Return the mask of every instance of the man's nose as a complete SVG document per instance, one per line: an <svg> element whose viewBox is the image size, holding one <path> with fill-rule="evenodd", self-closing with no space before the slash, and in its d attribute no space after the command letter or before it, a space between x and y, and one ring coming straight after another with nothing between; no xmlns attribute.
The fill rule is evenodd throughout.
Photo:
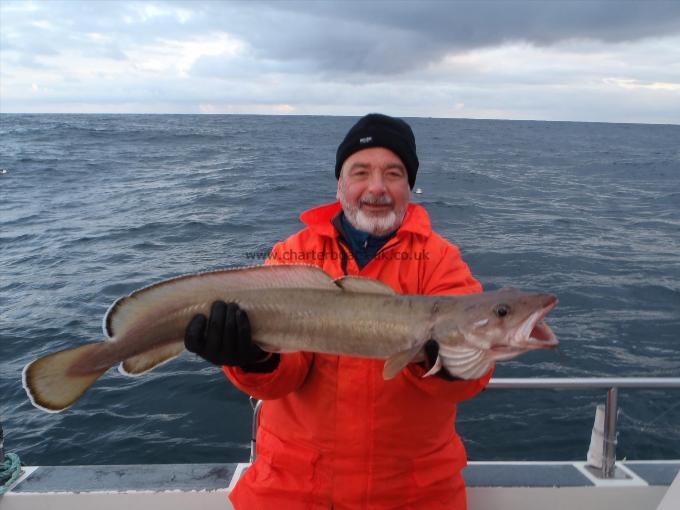
<svg viewBox="0 0 680 510"><path fill-rule="evenodd" d="M383 195L386 191L385 183L381 174L375 174L371 176L369 183L368 190L371 194L376 195Z"/></svg>

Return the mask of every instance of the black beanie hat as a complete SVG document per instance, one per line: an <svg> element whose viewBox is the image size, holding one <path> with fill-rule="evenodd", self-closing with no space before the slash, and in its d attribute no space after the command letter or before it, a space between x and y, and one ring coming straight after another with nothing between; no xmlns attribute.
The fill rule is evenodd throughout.
<svg viewBox="0 0 680 510"><path fill-rule="evenodd" d="M377 113L372 113L361 118L349 131L337 150L335 172L336 178L339 178L343 162L354 153L367 148L376 147L383 147L390 150L400 157L407 171L410 188L414 186L419 163L416 151L415 137L411 128L404 120Z"/></svg>

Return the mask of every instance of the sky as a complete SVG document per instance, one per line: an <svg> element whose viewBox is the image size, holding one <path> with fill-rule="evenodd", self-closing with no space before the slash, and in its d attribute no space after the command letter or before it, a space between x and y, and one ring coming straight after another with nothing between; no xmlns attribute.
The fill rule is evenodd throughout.
<svg viewBox="0 0 680 510"><path fill-rule="evenodd" d="M373 110L398 116L553 120L680 124L680 1L586 1L311 1L55 1L0 0L0 112L89 113L225 113L327 115L362 115Z"/></svg>

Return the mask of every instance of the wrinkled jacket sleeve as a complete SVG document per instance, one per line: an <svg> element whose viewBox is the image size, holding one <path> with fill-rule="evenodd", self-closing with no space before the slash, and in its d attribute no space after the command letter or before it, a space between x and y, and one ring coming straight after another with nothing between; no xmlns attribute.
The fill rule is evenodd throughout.
<svg viewBox="0 0 680 510"><path fill-rule="evenodd" d="M237 367L224 366L223 369L226 375L237 388L254 397L261 400L278 399L299 388L307 376L313 357L312 353L296 352L282 354L278 367L272 373L252 373L246 372ZM276 244L264 265L272 265L284 263L281 255L286 249L286 242Z"/></svg>
<svg viewBox="0 0 680 510"><path fill-rule="evenodd" d="M459 251L455 246L438 237L440 242L437 250L430 250L435 256L430 260L424 276L422 294L434 295L469 294L482 291L482 286L472 275L467 264L463 261ZM410 363L404 373L407 377L424 392L434 396L441 397L449 401L460 401L468 399L474 396L484 389L491 377L493 369L479 379L448 381L439 377L421 377L427 372L421 364Z"/></svg>

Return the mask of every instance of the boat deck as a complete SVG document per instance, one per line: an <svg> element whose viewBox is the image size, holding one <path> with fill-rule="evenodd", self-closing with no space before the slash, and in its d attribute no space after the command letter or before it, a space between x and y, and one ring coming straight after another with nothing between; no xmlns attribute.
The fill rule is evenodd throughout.
<svg viewBox="0 0 680 510"><path fill-rule="evenodd" d="M248 464L223 464L56 466L28 467L10 492L0 499L2 510L77 509L94 508L101 510L114 509L161 508L168 510L184 508L221 509L230 508L226 495ZM554 510L572 508L582 510L608 508L644 510L656 509L675 478L680 476L680 460L674 461L633 461L617 463L617 479L599 480L582 462L471 462L463 473L467 483L470 510L501 508L505 510L550 508Z"/></svg>

